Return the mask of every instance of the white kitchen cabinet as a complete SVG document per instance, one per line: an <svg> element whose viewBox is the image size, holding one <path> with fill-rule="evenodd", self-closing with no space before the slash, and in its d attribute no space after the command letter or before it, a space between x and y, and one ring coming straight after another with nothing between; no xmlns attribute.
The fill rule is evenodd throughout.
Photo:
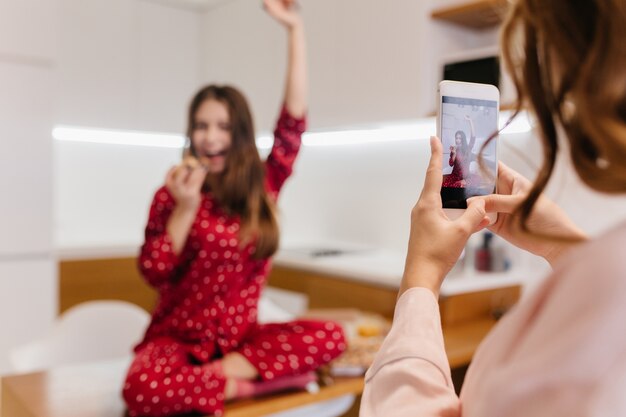
<svg viewBox="0 0 626 417"><path fill-rule="evenodd" d="M0 375L10 371L7 355L12 348L39 337L48 330L56 315L58 302L56 264L52 248L52 132L54 112L57 17L58 0L0 0Z"/></svg>
<svg viewBox="0 0 626 417"><path fill-rule="evenodd" d="M49 68L0 62L0 142L0 190L2 204L0 210L0 255L5 257L26 254L41 254L50 252L52 244L52 140L51 133L52 127L53 71Z"/></svg>

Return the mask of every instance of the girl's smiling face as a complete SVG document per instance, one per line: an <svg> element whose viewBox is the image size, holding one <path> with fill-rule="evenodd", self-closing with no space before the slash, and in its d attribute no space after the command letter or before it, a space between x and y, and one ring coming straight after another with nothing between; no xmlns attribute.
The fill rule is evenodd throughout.
<svg viewBox="0 0 626 417"><path fill-rule="evenodd" d="M208 164L208 173L217 174L223 172L226 166L226 158L232 144L232 136L229 112L225 103L214 99L206 99L199 107L194 117L194 120L191 141L194 150L198 159L202 162Z"/></svg>

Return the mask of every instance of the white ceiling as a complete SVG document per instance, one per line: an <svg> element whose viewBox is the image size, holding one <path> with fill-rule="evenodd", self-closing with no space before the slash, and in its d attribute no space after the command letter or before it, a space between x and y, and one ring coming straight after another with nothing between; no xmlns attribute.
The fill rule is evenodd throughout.
<svg viewBox="0 0 626 417"><path fill-rule="evenodd" d="M168 6L186 9L196 10L200 11L204 11L217 6L228 1L233 1L231 0L146 0L155 3L163 4Z"/></svg>

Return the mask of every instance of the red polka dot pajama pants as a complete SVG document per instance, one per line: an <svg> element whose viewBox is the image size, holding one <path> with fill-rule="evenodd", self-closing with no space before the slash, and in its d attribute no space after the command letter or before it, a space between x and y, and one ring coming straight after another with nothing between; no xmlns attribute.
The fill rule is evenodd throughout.
<svg viewBox="0 0 626 417"><path fill-rule="evenodd" d="M123 390L123 396L127 404L130 416L169 416L192 412L197 412L219 416L223 415L225 378L205 363L200 362L192 353L194 345L183 343L171 338L162 337L150 341L138 352L130 367ZM258 371L261 380L267 380L309 372L329 362L346 349L345 340L341 328L333 322L303 321L296 321L287 323L257 325L234 351L244 356ZM229 352L213 354L213 359L218 359Z"/></svg>

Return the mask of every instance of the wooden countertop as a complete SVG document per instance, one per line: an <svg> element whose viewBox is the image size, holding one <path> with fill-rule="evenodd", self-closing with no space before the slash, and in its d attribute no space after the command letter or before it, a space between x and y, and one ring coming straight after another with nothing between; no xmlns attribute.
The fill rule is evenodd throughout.
<svg viewBox="0 0 626 417"><path fill-rule="evenodd" d="M469 364L477 348L485 337L496 323L496 320L491 318L485 318L443 328L443 333L446 352L450 365L452 369Z"/></svg>

